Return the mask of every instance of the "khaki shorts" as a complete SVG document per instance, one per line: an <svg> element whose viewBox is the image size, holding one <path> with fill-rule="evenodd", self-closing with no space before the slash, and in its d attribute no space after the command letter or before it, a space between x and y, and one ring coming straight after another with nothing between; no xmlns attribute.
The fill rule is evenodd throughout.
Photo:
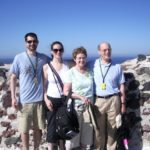
<svg viewBox="0 0 150 150"><path fill-rule="evenodd" d="M20 105L20 108L17 115L18 121L18 129L20 133L25 133L29 131L29 129L39 129L43 130L45 127L45 119L44 110L42 102L35 102L33 103L32 103Z"/></svg>

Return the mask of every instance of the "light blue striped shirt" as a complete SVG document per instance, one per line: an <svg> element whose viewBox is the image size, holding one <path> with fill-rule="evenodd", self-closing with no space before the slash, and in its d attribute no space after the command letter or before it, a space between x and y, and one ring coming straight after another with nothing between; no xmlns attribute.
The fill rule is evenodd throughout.
<svg viewBox="0 0 150 150"><path fill-rule="evenodd" d="M109 62L109 64L103 64L100 59L96 59L93 70L94 72L95 91L95 94L98 96L105 96L110 95L115 93L119 93L119 88L120 84L124 83L125 81L124 75L120 65L118 64L113 64L115 63L111 62L111 67ZM106 76L104 82L106 85L106 89L104 90L101 89L101 85L103 82L103 77L106 74ZM101 64L101 68L100 70L100 66ZM102 69L102 74L101 72ZM110 68L108 67L110 66ZM109 68L109 70L107 69ZM108 70L108 72L106 71ZM105 73L107 72L107 74ZM103 74L103 76L101 75Z"/></svg>

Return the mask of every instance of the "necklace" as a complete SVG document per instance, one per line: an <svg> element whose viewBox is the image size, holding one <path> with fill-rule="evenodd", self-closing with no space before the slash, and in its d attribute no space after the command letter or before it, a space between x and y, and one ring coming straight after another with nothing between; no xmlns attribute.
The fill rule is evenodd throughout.
<svg viewBox="0 0 150 150"><path fill-rule="evenodd" d="M102 81L103 80L101 84L100 85L101 90L106 90L106 87L105 78L111 66L111 62L107 69L105 74L104 75L102 69L101 65L101 61L99 60L100 69L102 77Z"/></svg>
<svg viewBox="0 0 150 150"><path fill-rule="evenodd" d="M26 52L27 56L32 66L34 73L33 80L35 85L39 84L38 83L37 72L38 60L38 56L36 52L36 60L35 67L30 57L27 52L26 50Z"/></svg>

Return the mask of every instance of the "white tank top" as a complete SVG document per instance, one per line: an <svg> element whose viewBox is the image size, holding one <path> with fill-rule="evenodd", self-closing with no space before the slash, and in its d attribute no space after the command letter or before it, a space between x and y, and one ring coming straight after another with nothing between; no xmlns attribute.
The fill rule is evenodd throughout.
<svg viewBox="0 0 150 150"><path fill-rule="evenodd" d="M53 73L51 69L47 63L48 67L48 82L47 95L51 97L57 98L61 98L61 96L63 93L63 92L59 83L57 79L57 78ZM57 72L59 75L63 83L65 74L66 73L68 69L69 70L68 66L64 64L63 63L62 69ZM55 77L55 78L54 80L54 75ZM56 83L57 80L57 85ZM56 79L56 82L55 80Z"/></svg>

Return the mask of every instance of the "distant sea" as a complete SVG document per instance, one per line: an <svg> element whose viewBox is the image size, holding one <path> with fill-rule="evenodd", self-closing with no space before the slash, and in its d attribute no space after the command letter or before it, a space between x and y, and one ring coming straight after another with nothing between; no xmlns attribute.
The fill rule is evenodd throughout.
<svg viewBox="0 0 150 150"><path fill-rule="evenodd" d="M125 61L136 58L137 57L129 56L112 56L112 59L114 63L118 63L119 64L124 62ZM90 60L88 61L93 61L98 58L100 57L92 57L88 59Z"/></svg>
<svg viewBox="0 0 150 150"><path fill-rule="evenodd" d="M129 56L115 56L113 57L112 58L113 62L117 63L121 63L127 60L133 59L136 57L131 56L133 57ZM14 58L0 58L0 63L7 64L11 64L12 63ZM95 60L95 59L99 57L88 57L88 61L90 62ZM71 60L71 58L64 58L64 60Z"/></svg>
<svg viewBox="0 0 150 150"><path fill-rule="evenodd" d="M125 61L130 60L136 58L134 55L134 57L132 56L113 56L112 59L114 63L116 63L120 64L124 62ZM87 58L88 62L92 62L96 59L100 57L89 57ZM71 59L67 59L65 60L69 60Z"/></svg>

